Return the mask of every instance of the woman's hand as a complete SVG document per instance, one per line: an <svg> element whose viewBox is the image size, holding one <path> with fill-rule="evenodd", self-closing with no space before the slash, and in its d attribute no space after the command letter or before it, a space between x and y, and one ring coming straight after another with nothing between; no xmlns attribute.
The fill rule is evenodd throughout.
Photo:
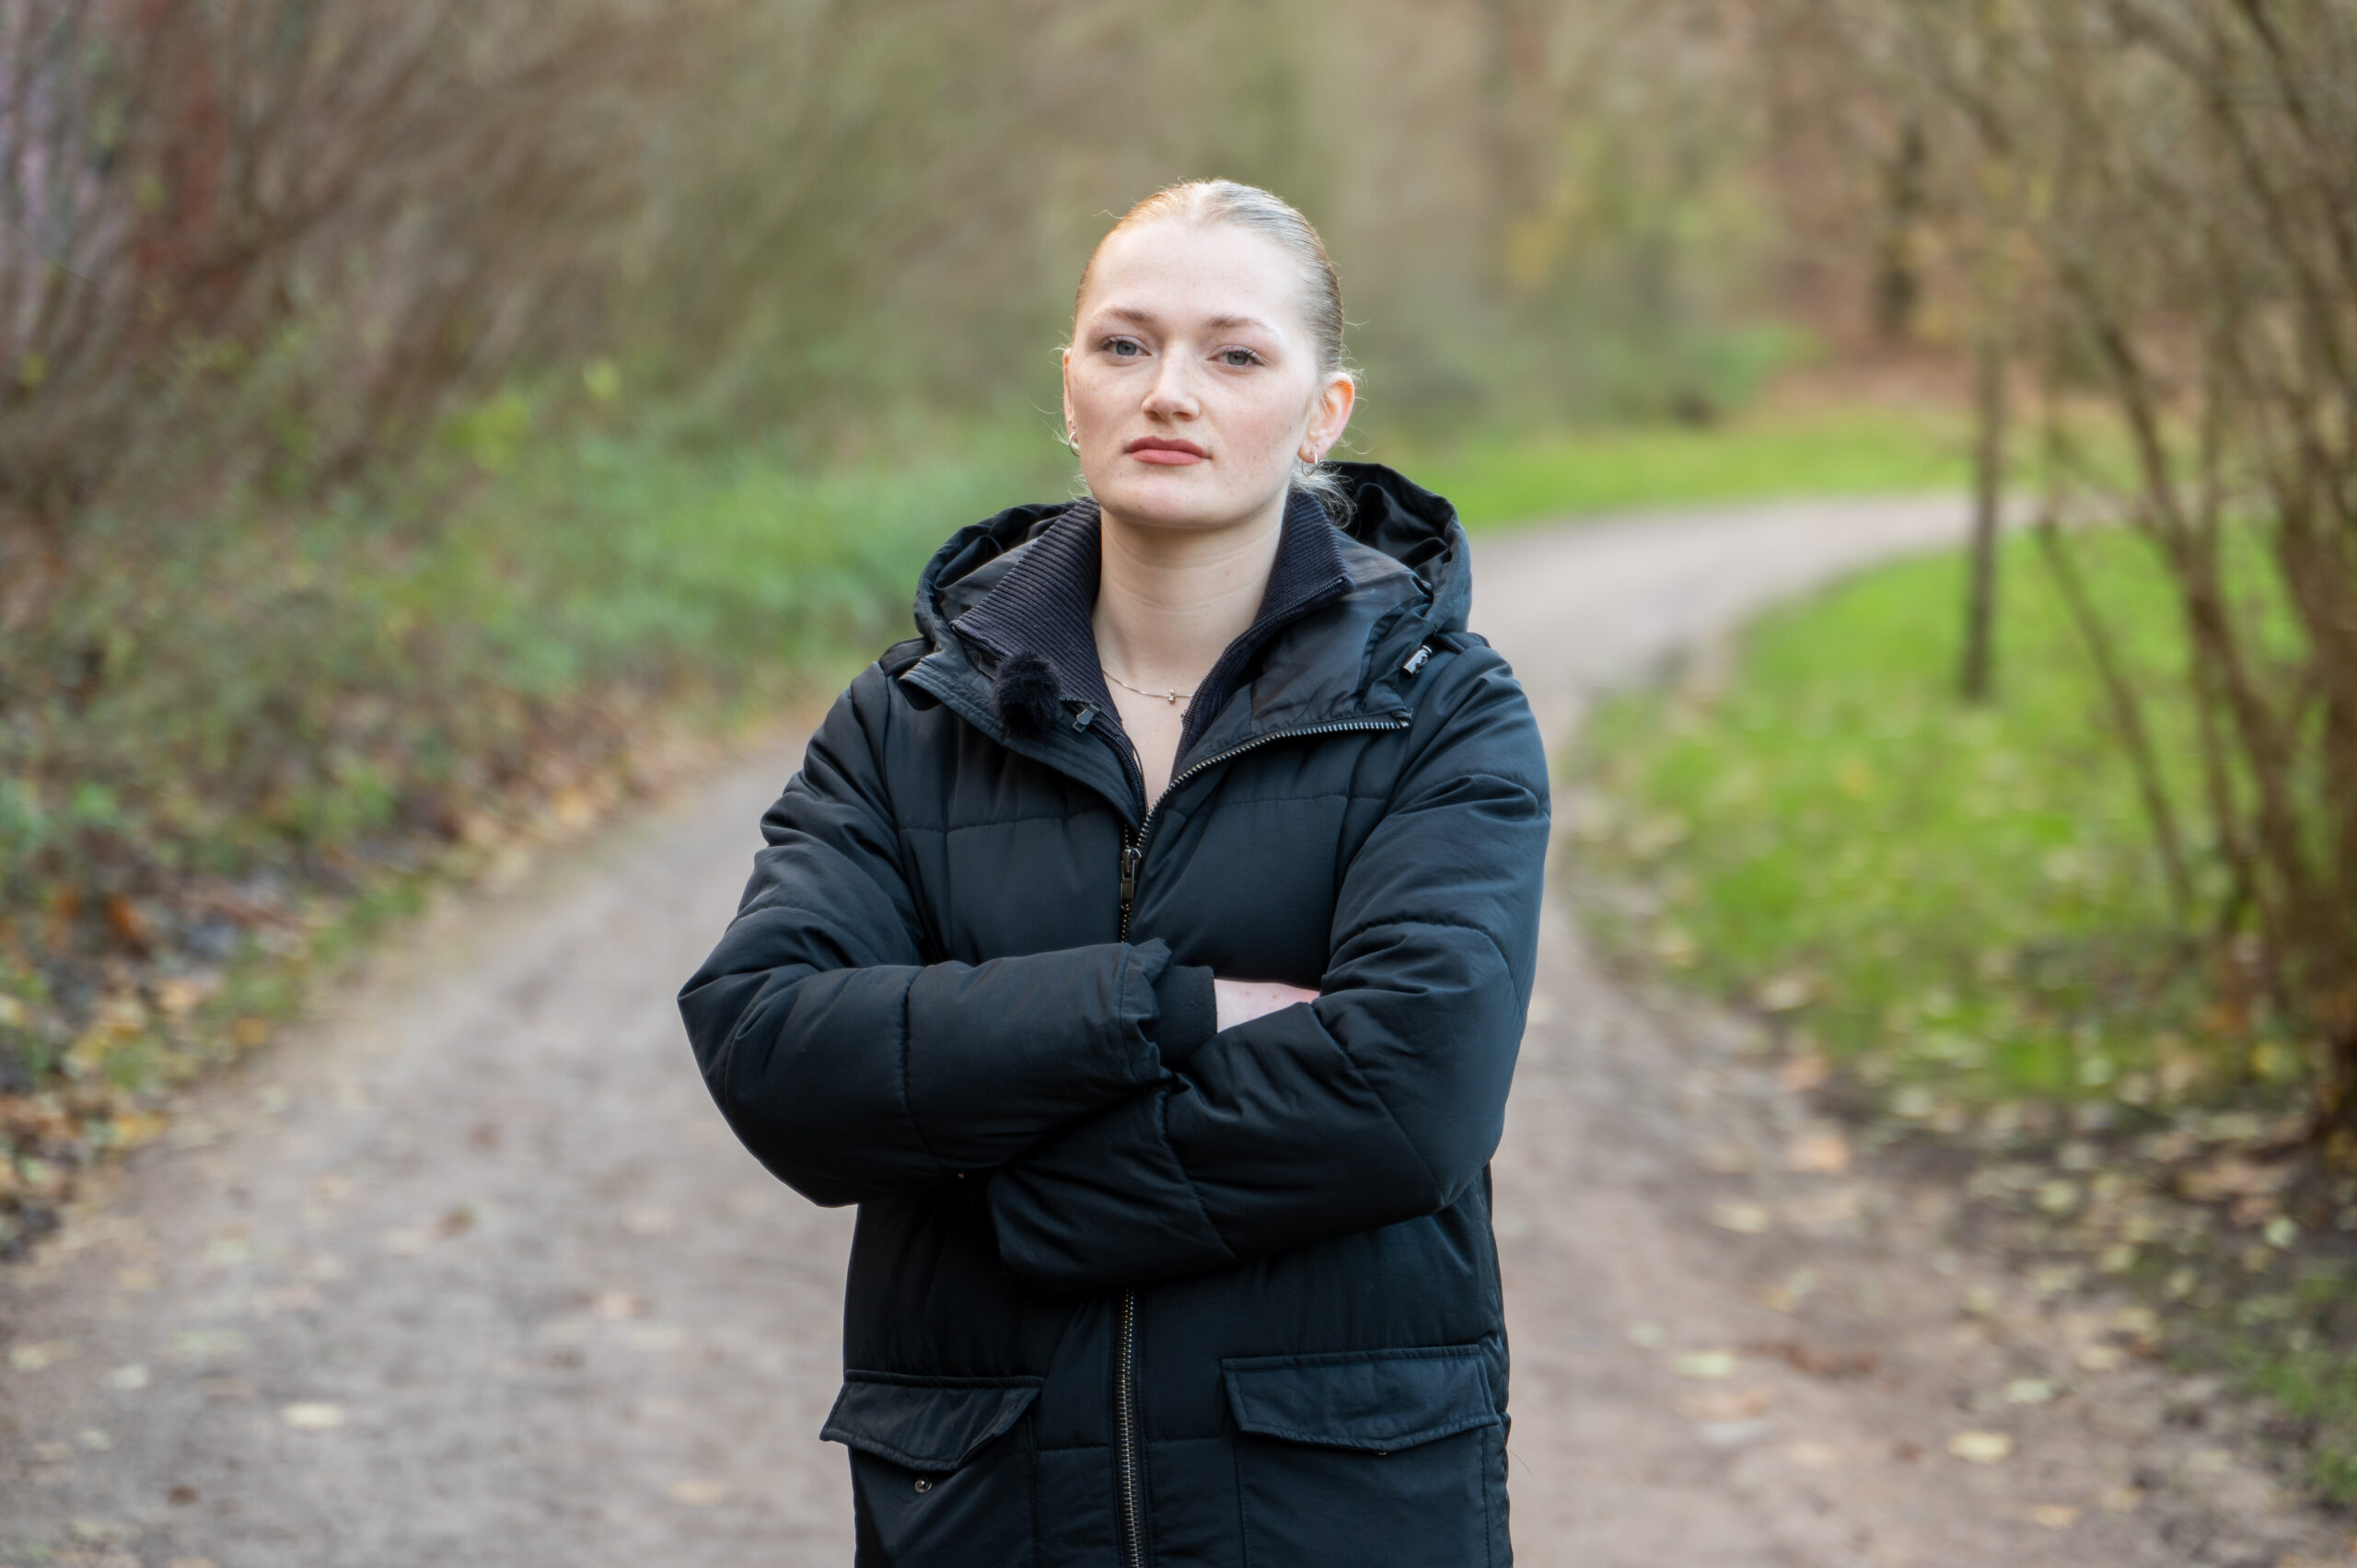
<svg viewBox="0 0 2357 1568"><path fill-rule="evenodd" d="M1221 1031L1295 1004L1316 1001L1318 992L1274 981L1256 981L1214 978L1216 1026Z"/></svg>

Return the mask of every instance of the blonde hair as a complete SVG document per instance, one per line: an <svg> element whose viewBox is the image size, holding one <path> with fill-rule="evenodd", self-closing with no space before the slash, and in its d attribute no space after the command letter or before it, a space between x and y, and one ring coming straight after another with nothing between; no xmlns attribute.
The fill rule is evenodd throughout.
<svg viewBox="0 0 2357 1568"><path fill-rule="evenodd" d="M1321 377L1341 373L1358 385L1357 370L1348 363L1344 341L1345 322L1338 276L1318 231L1297 209L1267 190L1223 179L1189 180L1165 187L1137 203L1113 225L1097 248L1129 227L1168 219L1203 226L1226 224L1271 238L1296 261L1304 276L1304 309ZM1337 517L1349 511L1349 494L1329 464L1298 461L1291 488L1314 495ZM1075 316L1092 273L1097 252L1093 252L1075 290Z"/></svg>

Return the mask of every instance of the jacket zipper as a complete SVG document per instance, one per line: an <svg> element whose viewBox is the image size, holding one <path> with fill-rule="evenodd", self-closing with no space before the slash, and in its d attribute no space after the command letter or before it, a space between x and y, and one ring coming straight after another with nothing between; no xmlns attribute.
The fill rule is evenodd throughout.
<svg viewBox="0 0 2357 1568"><path fill-rule="evenodd" d="M1120 1469L1121 1546L1125 1568L1144 1568L1138 1442L1135 1403L1135 1334L1138 1306L1135 1292L1125 1291L1120 1299L1116 1389L1117 1415L1117 1458Z"/></svg>
<svg viewBox="0 0 2357 1568"><path fill-rule="evenodd" d="M1124 1568L1145 1568L1135 1390L1135 1346L1138 1301L1135 1291L1124 1291L1120 1296L1116 1374L1117 1460L1119 1470L1121 1550ZM1410 719L1402 716L1378 720L1344 721L1269 733L1198 761L1173 778L1146 813L1134 835L1124 828L1120 869L1119 938L1126 941L1146 844L1162 805L1178 786L1211 767L1271 741L1352 732L1392 730L1406 727Z"/></svg>
<svg viewBox="0 0 2357 1568"><path fill-rule="evenodd" d="M1139 874L1148 841L1162 806L1179 786L1206 770L1261 746L1280 740L1311 738L1341 733L1397 730L1411 722L1404 715L1382 719L1341 721L1285 730L1272 731L1199 761L1171 779L1133 833L1125 829L1122 833L1118 939L1127 940Z"/></svg>

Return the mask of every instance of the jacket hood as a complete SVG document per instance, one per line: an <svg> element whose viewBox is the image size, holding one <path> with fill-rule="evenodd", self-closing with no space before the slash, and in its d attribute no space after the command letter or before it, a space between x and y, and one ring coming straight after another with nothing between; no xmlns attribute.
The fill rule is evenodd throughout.
<svg viewBox="0 0 2357 1568"><path fill-rule="evenodd" d="M1177 758L1179 768L1238 746L1318 726L1381 727L1406 722L1418 651L1434 636L1464 630L1470 592L1467 540L1450 504L1379 464L1335 464L1352 503L1347 522L1337 526L1315 499L1297 492L1290 500L1271 580L1254 624L1222 656L1190 701ZM1012 507L952 536L923 572L914 608L920 636L894 664L902 681L949 705L991 738L1144 807L1142 783L1125 746L1108 748L1086 733L1117 722L1088 623L1097 588L1098 514L1093 499Z"/></svg>
<svg viewBox="0 0 2357 1568"><path fill-rule="evenodd" d="M1410 569L1428 593L1432 632L1463 631L1470 600L1467 540L1452 503L1384 465L1334 461L1326 466L1341 480L1351 503L1347 519L1335 526L1346 538ZM943 646L951 622L980 601L1011 565L1010 556L1076 508L1094 505L1085 500L1019 505L960 529L938 549L922 573L913 608L918 633L935 649Z"/></svg>

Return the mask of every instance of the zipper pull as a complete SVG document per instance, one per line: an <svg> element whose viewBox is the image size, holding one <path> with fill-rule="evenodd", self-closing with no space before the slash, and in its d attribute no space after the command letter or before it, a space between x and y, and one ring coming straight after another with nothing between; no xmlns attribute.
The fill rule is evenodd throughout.
<svg viewBox="0 0 2357 1568"><path fill-rule="evenodd" d="M1142 855L1140 849L1125 834L1120 864L1120 899L1122 913L1126 915L1133 902L1136 886L1137 873Z"/></svg>
<svg viewBox="0 0 2357 1568"><path fill-rule="evenodd" d="M1431 657L1432 648L1428 643L1419 645L1400 668L1403 677L1412 679Z"/></svg>
<svg viewBox="0 0 2357 1568"><path fill-rule="evenodd" d="M1073 727L1077 731L1084 731L1087 729L1097 714L1097 710L1092 705L1081 707L1073 719Z"/></svg>

